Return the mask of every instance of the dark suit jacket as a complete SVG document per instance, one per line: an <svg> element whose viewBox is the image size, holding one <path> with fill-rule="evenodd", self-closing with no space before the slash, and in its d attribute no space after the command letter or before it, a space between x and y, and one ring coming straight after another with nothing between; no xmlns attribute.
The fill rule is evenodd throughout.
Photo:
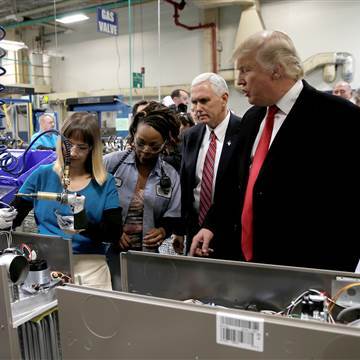
<svg viewBox="0 0 360 360"><path fill-rule="evenodd" d="M360 153L359 148L360 108L346 100L315 90L304 81L304 88L276 136L271 146L254 186L253 200L254 242L254 262L353 271L360 256L359 217L358 213L360 180L358 174L358 169ZM232 186L233 196L218 203L207 218L207 227L218 233L222 231L223 226L238 228L240 237L240 219L249 172L251 150L261 122L265 116L266 108L252 107L244 116L241 123L242 138L238 150L237 180L233 180ZM223 225L218 219L225 216L226 211L227 223Z"/></svg>
<svg viewBox="0 0 360 360"><path fill-rule="evenodd" d="M195 181L196 164L200 147L205 133L206 125L202 124L197 124L185 132L182 149L182 164L180 173L182 194L182 212L188 238L187 247L188 251L193 237L199 229L198 223L198 214L194 211L193 204L194 200L193 191L196 186ZM240 121L241 119L233 114L231 114L225 136L217 173L216 178L214 198L214 202L226 192L227 184L223 182L224 175L233 164L239 136ZM214 257L225 257L216 248L215 248ZM239 253L234 257L239 259L240 253ZM227 246L223 249L227 251ZM227 236L222 233L221 235Z"/></svg>

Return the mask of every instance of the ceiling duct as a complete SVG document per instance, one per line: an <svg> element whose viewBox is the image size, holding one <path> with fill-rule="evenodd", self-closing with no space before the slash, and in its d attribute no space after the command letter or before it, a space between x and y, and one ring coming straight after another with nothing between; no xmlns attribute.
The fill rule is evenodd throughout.
<svg viewBox="0 0 360 360"><path fill-rule="evenodd" d="M328 83L332 82L336 79L336 75L337 65L342 65L342 77L345 81L350 82L352 81L354 73L354 60L353 56L349 53L345 52L328 52L326 53L322 53L316 54L307 59L303 63L304 73L308 74L320 67L323 67L323 80Z"/></svg>
<svg viewBox="0 0 360 360"><path fill-rule="evenodd" d="M250 6L254 4L254 0L204 0L193 0L192 3L196 6L200 8L206 9L207 8L215 8L219 7L235 5Z"/></svg>

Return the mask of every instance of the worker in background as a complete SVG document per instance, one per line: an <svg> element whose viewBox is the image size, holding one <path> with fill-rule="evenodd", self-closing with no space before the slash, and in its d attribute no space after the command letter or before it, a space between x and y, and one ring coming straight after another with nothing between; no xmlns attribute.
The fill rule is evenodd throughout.
<svg viewBox="0 0 360 360"><path fill-rule="evenodd" d="M212 73L205 73L198 75L191 83L191 101L199 124L185 131L183 139L181 173L182 199L182 215L186 225L187 247L187 252L189 251L192 237L201 229L211 205L227 194L228 184L224 179L224 175L230 167L234 167L233 159L236 154L236 145L239 138L240 118L231 113L228 108L229 91L226 82L220 75ZM212 256L219 258L238 259L239 252L228 252L229 247L222 241L216 241L225 238L231 243L233 228L224 229L217 234L219 235L214 243Z"/></svg>
<svg viewBox="0 0 360 360"><path fill-rule="evenodd" d="M360 249L357 207L359 203L359 174L358 169L359 157L360 109L349 101L317 90L304 81L302 63L290 38L284 33L277 31L260 31L247 39L236 49L234 57L239 74L237 81L252 106L243 117L240 130L242 138L237 149L238 160L231 165L237 169L239 175L229 174L229 189L218 201L203 227L193 240L190 254L207 257L212 246L212 237L224 226L238 229L238 242L232 250L237 251L241 247L244 260L262 263L348 271L354 271L359 259ZM227 239L222 240L226 245Z"/></svg>
<svg viewBox="0 0 360 360"><path fill-rule="evenodd" d="M168 146L166 152L163 157L164 161L165 161L171 165L180 173L181 161L181 151L183 136L185 131L191 127L194 126L194 122L191 117L190 113L177 113L175 115L180 122L179 137L179 142Z"/></svg>
<svg viewBox="0 0 360 360"><path fill-rule="evenodd" d="M359 88L355 90L354 93L353 97L354 99L354 103L358 106L360 106L360 88Z"/></svg>
<svg viewBox="0 0 360 360"><path fill-rule="evenodd" d="M71 143L70 184L68 188L70 194L76 193L75 202L68 205L55 201L45 200L38 198L17 197L12 204L13 210L4 208L0 210L0 219L6 219L6 221L0 221L1 228L7 228L13 222L14 228L20 225L31 209L33 209L39 233L49 235L55 235L72 240L75 283L82 285L111 290L111 284L110 273L105 259L106 243L113 243L118 242L122 231L121 210L113 176L107 174L103 165L100 132L97 120L93 114L79 112L73 114L64 122L61 132ZM18 193L31 194L39 192L60 193L64 191L62 180L64 169L64 158L65 148L61 146L59 141L57 152L58 158L54 164L43 165L36 169L26 180L20 189ZM75 227L77 217L82 212L82 224L80 230Z"/></svg>
<svg viewBox="0 0 360 360"><path fill-rule="evenodd" d="M173 111L158 103L152 102L145 108L136 114L129 129L129 142L131 148L122 152L113 152L103 157L106 169L115 176L116 183L123 215L124 230L120 240L120 251L135 250L153 252L157 253L164 240L174 233L181 216L181 195L179 175L174 168L161 158L167 147L178 141L180 124ZM115 290L121 290L119 258L117 248L109 250L108 259L112 273L113 286Z"/></svg>
<svg viewBox="0 0 360 360"><path fill-rule="evenodd" d="M351 86L348 82L344 81L340 81L338 82L337 82L333 89L333 95L338 96L339 96L352 102L355 103L355 99L354 101L352 94L353 92Z"/></svg>
<svg viewBox="0 0 360 360"><path fill-rule="evenodd" d="M176 89L172 91L170 95L172 100L174 104L169 106L169 108L174 110L177 112L181 112L186 113L189 102L189 94L186 90L180 89Z"/></svg>
<svg viewBox="0 0 360 360"><path fill-rule="evenodd" d="M48 150L55 150L57 141L58 135L52 132L50 132L43 135L32 145L31 149ZM44 113L39 118L39 124L40 130L32 135L31 142L38 136L42 133L49 130L53 130L55 127L55 120L52 114Z"/></svg>
<svg viewBox="0 0 360 360"><path fill-rule="evenodd" d="M192 118L194 121L194 123L195 125L199 123L199 121L197 117L196 108L196 106L192 105L194 104L191 104L190 111L189 113Z"/></svg>
<svg viewBox="0 0 360 360"><path fill-rule="evenodd" d="M177 115L181 123L180 130L180 137L182 138L183 135L186 130L194 126L195 124L195 122L190 113L181 113Z"/></svg>

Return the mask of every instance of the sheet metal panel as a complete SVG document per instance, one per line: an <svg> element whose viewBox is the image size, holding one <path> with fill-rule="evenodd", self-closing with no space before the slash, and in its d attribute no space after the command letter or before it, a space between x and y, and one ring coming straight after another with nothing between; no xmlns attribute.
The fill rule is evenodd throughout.
<svg viewBox="0 0 360 360"><path fill-rule="evenodd" d="M218 305L243 309L251 305L274 310L284 308L302 292L311 288L327 291L330 295L332 288L332 282L338 277L351 277L360 279L360 274L314 269L260 264L179 256L173 256L150 253L130 251L121 255L122 290L128 292L178 300L197 299L207 303L213 302Z"/></svg>
<svg viewBox="0 0 360 360"><path fill-rule="evenodd" d="M104 291L70 285L57 289L60 316L60 327L63 359L87 359L91 358L112 359L271 359L302 359L306 358L327 359L358 359L360 352L360 331L341 325L334 325L275 317L270 315L251 313L251 315L264 320L264 352L259 352L218 344L216 340L216 315L220 310L213 307L188 304L177 301L125 293ZM226 313L248 316L250 312L230 309L221 311Z"/></svg>

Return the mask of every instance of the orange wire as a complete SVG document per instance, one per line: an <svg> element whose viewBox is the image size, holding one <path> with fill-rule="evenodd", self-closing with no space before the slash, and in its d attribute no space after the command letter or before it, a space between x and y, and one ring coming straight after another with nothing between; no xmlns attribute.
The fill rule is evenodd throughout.
<svg viewBox="0 0 360 360"><path fill-rule="evenodd" d="M333 302L329 307L329 312L331 312L333 308L334 307L336 302L341 295L342 294L349 289L353 287L360 286L360 282L358 283L352 283L345 286L339 290L338 291L333 298Z"/></svg>

